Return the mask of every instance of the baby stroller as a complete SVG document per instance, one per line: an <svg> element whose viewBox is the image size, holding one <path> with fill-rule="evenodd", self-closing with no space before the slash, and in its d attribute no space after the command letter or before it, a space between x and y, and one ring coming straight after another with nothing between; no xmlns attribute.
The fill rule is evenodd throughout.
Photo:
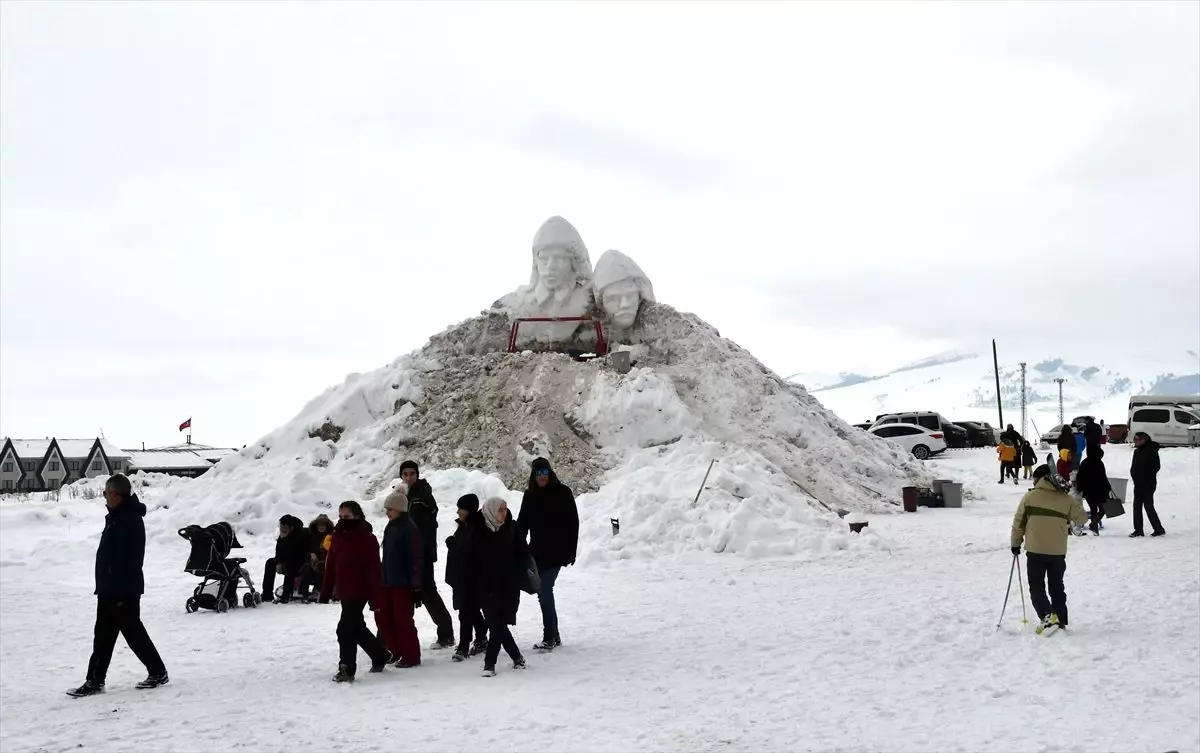
<svg viewBox="0 0 1200 753"><path fill-rule="evenodd" d="M241 566L246 562L246 558L228 558L232 548L242 548L235 535L231 525L224 521L204 527L193 525L178 530L178 534L191 543L191 551L184 571L202 577L202 582L195 588L193 596L188 599L185 605L187 612L193 613L202 608L213 610L223 613L237 606L236 593L239 580L244 579L250 590L243 597L243 606L250 608L256 607L262 602L262 598L246 570Z"/></svg>

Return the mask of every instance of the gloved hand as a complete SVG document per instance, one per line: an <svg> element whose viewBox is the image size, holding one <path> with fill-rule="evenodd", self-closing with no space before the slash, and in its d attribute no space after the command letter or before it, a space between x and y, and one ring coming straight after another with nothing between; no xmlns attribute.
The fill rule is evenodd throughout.
<svg viewBox="0 0 1200 753"><path fill-rule="evenodd" d="M413 590L412 593L412 600L414 609L420 609L423 603L422 596L422 592L419 590Z"/></svg>
<svg viewBox="0 0 1200 753"><path fill-rule="evenodd" d="M1021 549L1019 546L1014 546L1016 547L1011 547L1011 551L1014 557L1019 556Z"/></svg>

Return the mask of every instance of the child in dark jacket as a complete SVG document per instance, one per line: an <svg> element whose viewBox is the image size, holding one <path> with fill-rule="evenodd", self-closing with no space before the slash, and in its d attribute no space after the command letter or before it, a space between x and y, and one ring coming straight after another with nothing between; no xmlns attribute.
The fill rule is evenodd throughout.
<svg viewBox="0 0 1200 753"><path fill-rule="evenodd" d="M445 581L453 588L452 605L459 615L460 639L452 661L459 662L483 652L487 649L487 623L481 611L479 598L474 578L470 577L469 564L473 548L479 540L479 528L484 525L477 495L468 494L458 499L458 519L456 532L446 539L447 554ZM472 633L476 638L472 643Z"/></svg>
<svg viewBox="0 0 1200 753"><path fill-rule="evenodd" d="M1090 521L1089 528L1093 534L1098 535L1100 522L1104 515L1104 503L1108 498L1111 487L1103 461L1104 451L1098 443L1089 451L1080 465L1076 481L1078 490L1088 505L1090 513Z"/></svg>
<svg viewBox="0 0 1200 753"><path fill-rule="evenodd" d="M422 537L416 524L409 514L409 499L403 492L395 491L386 498L384 506L389 521L385 529L382 547L382 586L376 617L377 625L399 669L418 666L421 662L420 646L414 619L415 607L420 604L423 562Z"/></svg>
<svg viewBox="0 0 1200 753"><path fill-rule="evenodd" d="M1022 442L1021 454L1022 456L1022 463L1024 470L1024 479L1030 479L1032 474L1033 468L1037 461L1036 452L1028 440Z"/></svg>
<svg viewBox="0 0 1200 753"><path fill-rule="evenodd" d="M486 678L496 676L495 666L501 647L509 654L515 669L525 669L526 663L507 626L515 625L519 604L521 583L529 557L529 550L523 530L518 527L502 498L491 498L485 502L481 511L483 522L477 544L473 545L470 559L471 571L489 627L490 637L485 654L483 674Z"/></svg>

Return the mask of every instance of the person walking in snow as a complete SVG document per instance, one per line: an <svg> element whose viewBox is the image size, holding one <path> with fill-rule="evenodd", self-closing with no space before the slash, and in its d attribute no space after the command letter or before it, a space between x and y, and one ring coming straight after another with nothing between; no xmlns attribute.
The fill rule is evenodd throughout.
<svg viewBox="0 0 1200 753"><path fill-rule="evenodd" d="M169 682L166 668L140 617L140 601L144 591L145 528L143 519L147 509L133 492L129 479L120 473L107 479L104 491L104 500L108 510L95 559L95 594L97 598L97 613L94 631L93 651L89 661L85 683L68 691L68 695L78 698L104 693L107 673L118 635L123 635L131 650L147 669L148 677L135 685L139 689L154 689Z"/></svg>
<svg viewBox="0 0 1200 753"><path fill-rule="evenodd" d="M384 507L389 521L385 529L382 546L382 587L376 618L379 629L399 669L418 666L421 662L419 639L414 620L414 609L421 604L421 581L423 565L421 534L409 513L410 501L403 492L394 491L385 499Z"/></svg>
<svg viewBox="0 0 1200 753"><path fill-rule="evenodd" d="M410 515L420 531L423 548L423 564L421 588L422 595L421 600L437 628L437 641L430 647L433 651L455 646L452 619L437 588L434 566L437 560L437 523L438 507L429 483L420 477L418 464L412 460L406 460L400 465L401 479L408 486L407 495L410 505Z"/></svg>
<svg viewBox="0 0 1200 753"><path fill-rule="evenodd" d="M539 599L543 620L543 640L533 648L540 650L552 650L561 644L554 589L561 569L576 562L579 525L578 511L572 491L558 479L548 460L539 457L531 463L531 473L523 499L517 524L529 535L529 548L538 568L540 580Z"/></svg>
<svg viewBox="0 0 1200 753"><path fill-rule="evenodd" d="M278 603L290 603L301 572L315 552L310 532L297 517L289 514L279 518L279 535L276 542L275 555L266 562L262 584L263 602L272 602L274 598L274 581L277 573L283 576L282 592Z"/></svg>
<svg viewBox="0 0 1200 753"><path fill-rule="evenodd" d="M1072 428L1069 424L1061 427L1057 442L1057 448L1061 454L1064 450L1073 455L1076 450L1076 444Z"/></svg>
<svg viewBox="0 0 1200 753"><path fill-rule="evenodd" d="M1027 559L1027 574L1031 601L1040 621L1038 633L1053 624L1065 630L1068 624L1067 601L1064 582L1069 524L1082 525L1086 520L1082 505L1055 482L1048 466L1042 464L1034 471L1035 486L1022 497L1014 517L1011 532L1011 550L1014 557L1018 556L1024 543ZM1049 587L1049 598L1047 598L1047 580Z"/></svg>
<svg viewBox="0 0 1200 753"><path fill-rule="evenodd" d="M1021 446L1022 464L1024 468L1024 479L1030 479L1032 472L1037 460L1036 453L1028 440L1024 440Z"/></svg>
<svg viewBox="0 0 1200 753"><path fill-rule="evenodd" d="M1076 481L1079 493L1088 504L1090 521L1089 528L1093 534L1098 535L1100 522L1104 516L1104 505L1108 498L1111 487L1103 461L1104 451L1097 445L1094 450L1090 448L1080 466Z"/></svg>
<svg viewBox="0 0 1200 753"><path fill-rule="evenodd" d="M1016 469L1018 453L1017 447L1013 444L1011 439L1006 438L997 446L997 452L1000 464L1000 478L998 483L1003 484L1011 476L1015 484L1018 483L1018 475Z"/></svg>
<svg viewBox="0 0 1200 753"><path fill-rule="evenodd" d="M1083 431L1085 442L1085 447L1088 455L1095 451L1100 449L1103 442L1104 433L1099 424L1097 424L1093 416L1086 416Z"/></svg>
<svg viewBox="0 0 1200 753"><path fill-rule="evenodd" d="M1143 537L1143 508L1152 526L1152 537L1158 537L1166 534L1155 508L1154 496L1157 486L1157 476L1161 468L1159 445L1151 440L1148 434L1138 431L1134 436L1135 447L1130 470L1130 477L1134 485L1134 531L1130 534L1130 538Z"/></svg>
<svg viewBox="0 0 1200 753"><path fill-rule="evenodd" d="M357 651L360 646L371 660L371 672L382 672L389 659L389 652L366 626L363 611L369 603L373 611L379 607L381 580L381 567L379 543L359 504L354 501L345 501L339 507L339 519L334 529L331 546L326 559L326 570L319 601L326 605L336 589L341 605L341 615L337 628L339 651L339 666L333 682L349 683L355 680Z"/></svg>
<svg viewBox="0 0 1200 753"><path fill-rule="evenodd" d="M514 669L525 669L526 663L508 627L516 624L520 595L520 588L529 554L523 530L514 521L505 500L494 496L485 502L481 511L483 526L476 541L471 542L470 568L491 635L485 653L483 675L490 678L496 675L496 663L502 646L513 662Z"/></svg>
<svg viewBox="0 0 1200 753"><path fill-rule="evenodd" d="M478 497L472 493L459 498L457 505L457 527L455 533L446 539L447 553L445 580L452 588L452 603L459 616L459 643L452 660L459 662L485 651L487 647L487 623L481 611L475 580L470 571L470 563L485 524L481 513Z"/></svg>

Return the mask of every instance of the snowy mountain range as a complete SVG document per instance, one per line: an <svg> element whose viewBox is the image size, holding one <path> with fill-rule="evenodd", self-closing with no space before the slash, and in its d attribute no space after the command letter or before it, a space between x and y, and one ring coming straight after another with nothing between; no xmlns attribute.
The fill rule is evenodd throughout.
<svg viewBox="0 0 1200 753"><path fill-rule="evenodd" d="M805 386L821 403L851 423L868 422L883 413L913 410L935 410L953 421L977 419L997 424L996 385L991 352L952 351L931 356L880 374L811 372L791 375L787 380ZM1126 421L1129 396L1137 394L1200 395L1200 358L1194 350L1182 350L1159 357L1088 359L1055 355L1027 359L1026 378L1028 414L1041 432L1058 423L1059 378L1066 379L1062 386L1063 410L1067 419L1086 413L1113 424ZM1000 393L1005 422L1019 423L1021 386L1020 365L1002 357L1000 364Z"/></svg>

